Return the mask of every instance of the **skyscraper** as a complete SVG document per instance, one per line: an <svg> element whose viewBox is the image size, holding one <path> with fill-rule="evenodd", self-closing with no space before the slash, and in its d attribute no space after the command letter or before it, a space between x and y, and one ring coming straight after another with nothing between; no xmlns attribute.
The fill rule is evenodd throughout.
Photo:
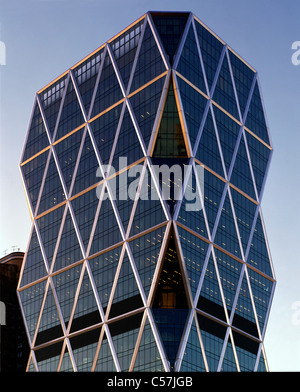
<svg viewBox="0 0 300 392"><path fill-rule="evenodd" d="M37 92L21 159L20 167L32 220L32 227L18 291L31 349L28 365L28 371L263 371L268 370L263 341L275 284L275 279L261 211L261 199L272 152L272 146L266 121L257 72L232 49L190 12L148 12L48 85Z"/></svg>

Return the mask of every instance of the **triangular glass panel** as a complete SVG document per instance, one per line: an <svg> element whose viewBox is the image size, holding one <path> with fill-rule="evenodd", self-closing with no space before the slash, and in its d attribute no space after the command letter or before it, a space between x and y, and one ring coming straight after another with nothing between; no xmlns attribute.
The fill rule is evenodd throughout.
<svg viewBox="0 0 300 392"><path fill-rule="evenodd" d="M251 299L248 285L245 273L242 279L242 283L238 295L237 303L234 311L234 315L232 323L233 326L253 336L258 337L258 331L257 327L253 308Z"/></svg>
<svg viewBox="0 0 300 392"><path fill-rule="evenodd" d="M34 351L35 356L38 364L38 371L41 372L56 372L58 367L62 349L63 343L64 342L59 342L47 346L47 347L42 348Z"/></svg>
<svg viewBox="0 0 300 392"><path fill-rule="evenodd" d="M54 147L57 154L58 159L59 163L64 179L68 191L69 191L71 183L76 162L79 150L81 143L84 128L82 128L76 132L68 137L64 139Z"/></svg>
<svg viewBox="0 0 300 392"><path fill-rule="evenodd" d="M100 350L94 372L115 372L116 370L115 364L112 355L111 351L110 346L106 337L106 336L105 332L101 343Z"/></svg>
<svg viewBox="0 0 300 392"><path fill-rule="evenodd" d="M261 332L263 333L265 325L267 315L270 303L270 300L274 283L270 280L248 267L248 272L251 289L253 296L257 316L260 327Z"/></svg>
<svg viewBox="0 0 300 392"><path fill-rule="evenodd" d="M102 162L104 165L108 164L111 153L112 147L115 137L122 110L123 103L116 106L115 107L94 120L90 124L91 129L93 133L94 137Z"/></svg>
<svg viewBox="0 0 300 392"><path fill-rule="evenodd" d="M100 172L99 174L99 165L91 139L88 132L86 132L83 148L81 153L79 162L78 167L76 172L76 176L72 192L73 196L74 195L95 184L101 180L101 175L99 179Z"/></svg>
<svg viewBox="0 0 300 392"><path fill-rule="evenodd" d="M57 241L57 239L62 220L63 214L65 209L65 205L55 209L42 216L36 220L38 226L41 239L44 249L47 260L49 266L51 265L52 259Z"/></svg>
<svg viewBox="0 0 300 392"><path fill-rule="evenodd" d="M269 145L270 145L270 142L267 127L263 106L257 81L256 80L253 93L247 114L246 120L244 125L249 129L261 139Z"/></svg>
<svg viewBox="0 0 300 392"><path fill-rule="evenodd" d="M163 372L164 368L154 336L152 330L150 323L147 318L143 331L143 332L139 346L134 365L132 372Z"/></svg>
<svg viewBox="0 0 300 392"><path fill-rule="evenodd" d="M62 362L59 371L62 372L73 372L74 370L70 355L69 351L67 346L65 346L65 350L63 356Z"/></svg>
<svg viewBox="0 0 300 392"><path fill-rule="evenodd" d="M69 321L72 308L77 288L78 283L82 269L82 265L80 265L55 275L52 277L59 304L62 314L63 319L66 326L67 326Z"/></svg>
<svg viewBox="0 0 300 392"><path fill-rule="evenodd" d="M137 283L135 277L127 252L125 252L121 266L120 272L117 278L117 282L115 290L113 296L112 304L109 313L109 318L112 318L139 308L144 306Z"/></svg>
<svg viewBox="0 0 300 392"><path fill-rule="evenodd" d="M86 113L87 114L89 113L89 109L97 78L98 73L103 56L104 48L102 48L86 60L80 64L73 70L75 78L81 97Z"/></svg>
<svg viewBox="0 0 300 392"><path fill-rule="evenodd" d="M206 93L206 88L199 55L193 28L193 26L191 23L181 54L179 62L177 67L177 71L184 77L190 81L193 85L197 87L201 90Z"/></svg>
<svg viewBox="0 0 300 392"><path fill-rule="evenodd" d="M202 186L202 175L203 171L199 171L199 173L197 173L198 179L201 183L197 184L196 175L194 171L194 166L186 178L187 181L179 212L176 220L180 223L188 227L197 233L207 238L208 236L201 198Z"/></svg>
<svg viewBox="0 0 300 392"><path fill-rule="evenodd" d="M200 329L200 332L204 348L205 354L207 361L209 371L214 372L218 371L218 366L220 357L224 342L227 328L223 325L216 322L200 314L197 314L198 321Z"/></svg>
<svg viewBox="0 0 300 392"><path fill-rule="evenodd" d="M214 35L201 24L195 20L195 24L199 42L200 49L204 65L207 80L209 89L211 89L214 79L215 75L223 48L223 43L217 39Z"/></svg>
<svg viewBox="0 0 300 392"><path fill-rule="evenodd" d="M213 94L213 100L223 108L234 117L239 120L240 118L239 114L233 86L228 62L227 57L225 52L222 65L220 70L215 88Z"/></svg>
<svg viewBox="0 0 300 392"><path fill-rule="evenodd" d="M250 164L248 158L243 133L242 135L232 171L230 179L230 182L251 197L256 201L256 198L252 176L250 168Z"/></svg>
<svg viewBox="0 0 300 392"><path fill-rule="evenodd" d="M70 338L70 344L72 348L72 351L77 370L77 372L90 372L93 364L95 355L97 348L99 339L100 329L93 329L93 330Z"/></svg>
<svg viewBox="0 0 300 392"><path fill-rule="evenodd" d="M136 239L129 242L135 264L137 268L145 294L148 296L149 292L153 279L153 275L157 266L158 259L160 254L164 237L166 226L162 227Z"/></svg>
<svg viewBox="0 0 300 392"><path fill-rule="evenodd" d="M152 18L161 40L163 46L165 50L169 60L170 65L172 65L175 56L183 34L185 26L187 22L189 14L187 13L175 13L170 15L155 13L151 13Z"/></svg>
<svg viewBox="0 0 300 392"><path fill-rule="evenodd" d="M237 141L240 129L240 125L221 110L217 106L213 105L213 110L215 118L217 130L221 146L225 167L228 174L232 159L235 148Z"/></svg>
<svg viewBox="0 0 300 392"><path fill-rule="evenodd" d="M32 341L35 331L38 319L40 313L41 307L45 292L45 288L48 280L44 280L23 290L19 291L20 300L22 305L22 310L26 319L26 324L31 341Z"/></svg>
<svg viewBox="0 0 300 392"><path fill-rule="evenodd" d="M105 313L107 307L116 273L120 258L121 254L122 247L118 247L89 260L89 263L92 273L95 284L102 307Z"/></svg>
<svg viewBox="0 0 300 392"><path fill-rule="evenodd" d="M242 268L242 263L231 257L228 254L221 251L216 248L214 248L215 255L221 283L224 296L224 298L229 316L230 316L233 306L237 288L239 281Z"/></svg>
<svg viewBox="0 0 300 392"><path fill-rule="evenodd" d="M137 337L140 329L143 313L139 313L135 315L110 324L109 323L109 327L115 350L121 370L121 371L126 372L128 371L132 360L132 357L136 343Z"/></svg>
<svg viewBox="0 0 300 392"><path fill-rule="evenodd" d="M48 88L42 91L39 96L41 103L45 116L50 134L52 139L53 136L61 103L67 80L68 80L68 73L67 73Z"/></svg>
<svg viewBox="0 0 300 392"><path fill-rule="evenodd" d="M75 89L71 78L70 76L68 84L67 91L64 100L62 110L60 116L58 120L58 124L55 137L55 140L59 140L59 139L67 134L81 125L85 122Z"/></svg>
<svg viewBox="0 0 300 392"><path fill-rule="evenodd" d="M81 238L83 242L85 249L87 249L92 227L94 221L97 208L99 201L99 193L97 193L101 187L99 184L98 189L93 188L93 189L73 199L72 200L72 205L79 230Z"/></svg>
<svg viewBox="0 0 300 392"><path fill-rule="evenodd" d="M202 272L208 248L208 243L202 240L198 237L185 230L179 226L177 226L181 249L183 254L184 261L188 274L187 279L188 279L193 297L194 299L198 286L199 282Z"/></svg>
<svg viewBox="0 0 300 392"><path fill-rule="evenodd" d="M41 250L35 227L34 226L32 232L29 246L24 262L25 263L24 268L22 275L21 282L21 287L26 285L43 277L47 275L45 264Z"/></svg>
<svg viewBox="0 0 300 392"><path fill-rule="evenodd" d="M218 223L218 227L216 232L214 242L221 247L237 257L242 258L241 253L238 237L236 229L233 215L230 200L228 194L227 194L225 199L220 218Z"/></svg>
<svg viewBox="0 0 300 392"><path fill-rule="evenodd" d="M195 156L199 161L223 177L224 177L224 173L223 168L220 152L215 129L212 116L210 109L207 114L206 120L203 128L201 134L200 140Z"/></svg>
<svg viewBox="0 0 300 392"><path fill-rule="evenodd" d="M107 197L105 200L101 200L101 204L100 211L98 216L95 230L91 246L89 253L91 255L107 248L122 241L122 237L115 215L111 202Z"/></svg>
<svg viewBox="0 0 300 392"><path fill-rule="evenodd" d="M247 259L247 263L271 277L273 277L272 269L271 266L271 262L268 250L266 240L263 229L262 220L259 213L258 215L252 239L251 240L249 253Z"/></svg>
<svg viewBox="0 0 300 392"><path fill-rule="evenodd" d="M261 350L259 362L257 369L257 372L267 372L266 362L265 361L263 353L263 350Z"/></svg>
<svg viewBox="0 0 300 392"><path fill-rule="evenodd" d="M37 100L36 99L34 110L29 129L22 161L23 162L40 151L49 146L49 140Z"/></svg>
<svg viewBox="0 0 300 392"><path fill-rule="evenodd" d="M66 215L65 219L63 223L63 227L59 244L58 250L55 258L54 271L58 271L60 269L70 265L83 258L81 250L75 230L69 209L67 209Z"/></svg>
<svg viewBox="0 0 300 392"><path fill-rule="evenodd" d="M240 107L242 119L244 114L249 94L251 89L252 83L255 73L254 71L241 60L230 50L228 50L231 66L232 72L234 79Z"/></svg>
<svg viewBox="0 0 300 392"><path fill-rule="evenodd" d="M178 108L176 102L175 94L174 90L173 81L171 81L169 87L161 121L158 131L153 154L154 158L187 158L187 152L181 124L179 114Z"/></svg>
<svg viewBox="0 0 300 392"><path fill-rule="evenodd" d="M244 252L245 253L247 248L250 234L254 220L255 214L257 207L258 206L242 194L234 189L230 188L233 203L233 207L235 211L236 220L238 225L239 231L240 236Z"/></svg>
<svg viewBox="0 0 300 392"><path fill-rule="evenodd" d="M33 353L30 357L30 361L28 367L29 368L25 371L28 372L36 372L35 363L34 365L33 358Z"/></svg>
<svg viewBox="0 0 300 392"><path fill-rule="evenodd" d="M177 248L173 232L171 232L169 240L163 261L157 287L152 306L153 315L163 343L171 369L174 369L178 350L187 319L189 308L183 277L179 260Z"/></svg>
<svg viewBox="0 0 300 392"><path fill-rule="evenodd" d="M152 83L129 98L139 127L139 129L145 143L146 148L147 150L151 136L155 119L157 114L157 112L161 97L165 80L165 77L161 77L156 81Z"/></svg>
<svg viewBox="0 0 300 392"><path fill-rule="evenodd" d="M220 204L224 190L225 182L208 170L204 169L204 188L203 186L204 193L204 203L206 216L211 234L213 231Z"/></svg>
<svg viewBox="0 0 300 392"><path fill-rule="evenodd" d="M199 297L197 304L197 308L213 316L225 321L226 319L222 297L217 275L213 258L213 255L211 254L207 265Z"/></svg>
<svg viewBox="0 0 300 392"><path fill-rule="evenodd" d="M83 329L87 327L101 323L101 319L98 307L96 301L94 293L87 270L85 268L83 279L80 288L79 294L76 305L73 317L71 323L71 328L70 332L72 332Z"/></svg>
<svg viewBox="0 0 300 392"><path fill-rule="evenodd" d="M134 70L134 75L131 86L130 91L132 92L164 72L166 69L162 58L160 52L158 48L149 23L147 23L144 34L136 66Z"/></svg>
<svg viewBox="0 0 300 392"><path fill-rule="evenodd" d="M222 363L220 371L223 372L237 372L238 370L236 360L234 354L233 347L231 341L230 336L229 336L226 347Z"/></svg>
<svg viewBox="0 0 300 392"><path fill-rule="evenodd" d="M259 343L258 342L247 337L233 330L233 338L241 372L254 371L259 347Z"/></svg>
<svg viewBox="0 0 300 392"><path fill-rule="evenodd" d="M148 319L147 318L144 328L139 347L134 364L133 372L164 372L164 367L159 353L153 333Z"/></svg>
<svg viewBox="0 0 300 392"><path fill-rule="evenodd" d="M117 136L118 139L116 145L112 162L112 165L116 172L123 168L120 162L119 157L126 162L125 166L130 165L144 156L137 134L127 107L126 107L119 133Z"/></svg>
<svg viewBox="0 0 300 392"><path fill-rule="evenodd" d="M47 161L49 154L49 149L43 153L39 155L25 164L25 165L21 166L21 170L24 177L24 181L26 186L27 192L28 197L32 205L33 213L34 213L38 198L43 177Z"/></svg>
<svg viewBox="0 0 300 392"><path fill-rule="evenodd" d="M45 211L57 205L62 202L66 199L63 189L62 185L54 158L53 154L51 154L50 159L49 166L48 166L45 180L39 204L38 213L40 214Z"/></svg>
<svg viewBox="0 0 300 392"><path fill-rule="evenodd" d="M119 82L115 73L115 71L109 55L109 52L107 51L100 77L99 83L97 89L91 115L90 117L92 118L103 111L122 99L123 97Z"/></svg>
<svg viewBox="0 0 300 392"><path fill-rule="evenodd" d="M135 24L130 28L120 35L110 43L116 63L118 68L126 90L130 76L138 45L142 29L145 19Z"/></svg>
<svg viewBox="0 0 300 392"><path fill-rule="evenodd" d="M35 345L39 345L44 343L58 338L63 336L63 331L59 316L58 310L55 301L51 285L49 284L44 306L42 310L42 314L41 319L39 324L37 336L35 341Z"/></svg>
<svg viewBox="0 0 300 392"><path fill-rule="evenodd" d="M139 233L149 228L166 221L167 219L160 201L159 196L155 187L154 181L147 166L145 172L141 174L141 178L140 187L141 191L138 198L133 220L130 233L131 236ZM132 192L132 196L134 196L133 191Z"/></svg>
<svg viewBox="0 0 300 392"><path fill-rule="evenodd" d="M180 372L205 372L206 369L203 357L202 350L199 339L199 337L195 323L194 319L190 330L181 365Z"/></svg>
<svg viewBox="0 0 300 392"><path fill-rule="evenodd" d="M248 132L245 132L248 149L253 170L255 181L257 191L259 198L261 195L262 187L266 174L267 166L270 158L271 150Z"/></svg>
<svg viewBox="0 0 300 392"><path fill-rule="evenodd" d="M203 116L208 100L204 96L198 92L191 86L187 83L183 81L179 76L177 80L178 85L182 104L186 123L187 125L188 133L192 148L193 149L197 138Z"/></svg>

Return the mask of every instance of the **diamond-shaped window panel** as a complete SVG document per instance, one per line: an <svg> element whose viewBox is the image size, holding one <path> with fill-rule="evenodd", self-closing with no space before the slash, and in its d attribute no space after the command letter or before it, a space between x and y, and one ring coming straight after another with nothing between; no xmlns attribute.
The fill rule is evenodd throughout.
<svg viewBox="0 0 300 392"><path fill-rule="evenodd" d="M93 94L97 77L103 56L104 49L102 48L82 63L81 63L73 70L77 86L82 100L86 115L89 113L90 106Z"/></svg>
<svg viewBox="0 0 300 392"><path fill-rule="evenodd" d="M71 76L68 82L67 91L63 102L62 111L60 116L58 120L58 124L56 132L55 139L58 140L64 136L84 123L84 119L83 115L78 99L73 83Z"/></svg>
<svg viewBox="0 0 300 392"><path fill-rule="evenodd" d="M251 99L245 122L245 126L249 129L261 139L269 145L270 145L270 141L267 127L265 115L259 89L257 80L256 79L254 90Z"/></svg>
<svg viewBox="0 0 300 392"><path fill-rule="evenodd" d="M37 100L35 102L35 106L32 117L28 133L23 156L22 163L43 149L49 146L49 140L40 110Z"/></svg>
<svg viewBox="0 0 300 392"><path fill-rule="evenodd" d="M41 92L39 96L41 103L45 116L47 125L52 139L54 134L54 133L59 111L61 105L62 99L66 86L68 79L68 72L49 87Z"/></svg>
<svg viewBox="0 0 300 392"><path fill-rule="evenodd" d="M248 195L256 201L256 195L252 175L250 167L250 164L247 153L246 146L244 139L244 133L242 135L238 149L230 178L230 182Z"/></svg>
<svg viewBox="0 0 300 392"><path fill-rule="evenodd" d="M195 23L199 44L202 57L204 65L205 72L208 84L209 90L211 89L217 69L222 51L224 46L222 42L217 39L209 30L205 28L202 24L195 21Z"/></svg>
<svg viewBox="0 0 300 392"><path fill-rule="evenodd" d="M178 77L177 80L182 105L188 133L192 149L193 149L199 132L200 127L208 100L201 94L195 89L183 80L182 78Z"/></svg>
<svg viewBox="0 0 300 392"><path fill-rule="evenodd" d="M114 40L110 43L117 66L120 72L121 77L124 84L125 89L127 89L128 83L132 69L141 33L143 25L146 21L143 19L119 36Z"/></svg>
<svg viewBox="0 0 300 392"><path fill-rule="evenodd" d="M71 327L70 332L74 332L85 328L91 325L95 325L101 322L101 319L98 307L96 301L94 293L87 270L86 268L84 271L84 275L79 287L79 293L73 316L71 322Z"/></svg>
<svg viewBox="0 0 300 392"><path fill-rule="evenodd" d="M97 87L96 93L92 110L90 118L92 118L103 111L122 99L123 97L122 91L116 74L108 51L107 50L106 54L103 67L100 71L101 73L99 83Z"/></svg>
<svg viewBox="0 0 300 392"><path fill-rule="evenodd" d="M63 188L59 175L53 153L51 153L49 165L46 168L47 171L45 180L38 209L39 214L51 208L56 206L60 203L64 201L66 197Z"/></svg>
<svg viewBox="0 0 300 392"><path fill-rule="evenodd" d="M49 155L49 149L43 153L39 155L25 164L25 165L21 166L21 170L23 175L28 197L33 209L34 214L36 207L44 173L47 162Z"/></svg>
<svg viewBox="0 0 300 392"><path fill-rule="evenodd" d="M140 50L138 54L137 64L134 70L133 78L130 90L132 92L136 90L140 87L161 74L166 71L165 66L151 29L149 23L147 23L144 34L143 39Z"/></svg>
<svg viewBox="0 0 300 392"><path fill-rule="evenodd" d="M184 77L189 80L192 84L201 90L206 94L206 88L200 59L196 41L194 33L193 25L191 24L184 44L176 70Z"/></svg>
<svg viewBox="0 0 300 392"><path fill-rule="evenodd" d="M201 137L195 156L200 162L207 166L215 172L224 177L224 173L223 168L221 155L214 125L212 116L210 111L208 111L205 123L201 133Z"/></svg>
<svg viewBox="0 0 300 392"><path fill-rule="evenodd" d="M225 53L221 68L217 78L217 82L213 93L213 97L212 97L215 102L221 106L234 117L239 120L240 118L237 104L235 96L233 84L227 57L226 52Z"/></svg>

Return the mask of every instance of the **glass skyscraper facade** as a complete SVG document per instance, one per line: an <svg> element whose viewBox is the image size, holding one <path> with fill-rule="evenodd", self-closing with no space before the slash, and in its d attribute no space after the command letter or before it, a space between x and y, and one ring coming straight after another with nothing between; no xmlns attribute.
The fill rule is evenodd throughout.
<svg viewBox="0 0 300 392"><path fill-rule="evenodd" d="M36 94L20 164L20 168L32 221L32 227L17 291L30 345L27 371L268 371L263 341L276 281L269 250L261 208L261 200L272 151L257 72L194 15L188 12L148 12Z"/></svg>

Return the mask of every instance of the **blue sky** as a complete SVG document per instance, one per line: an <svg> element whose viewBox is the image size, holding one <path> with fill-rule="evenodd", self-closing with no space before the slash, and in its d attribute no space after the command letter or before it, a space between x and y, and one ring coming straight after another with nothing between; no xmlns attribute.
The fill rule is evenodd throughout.
<svg viewBox="0 0 300 392"><path fill-rule="evenodd" d="M273 158L264 192L262 207L277 280L277 284L266 335L265 344L270 371L300 371L300 317L297 312L300 307L300 258L298 249L300 216L299 209L300 190L299 155L300 129L297 116L300 108L300 67L292 64L292 43L300 40L300 2L296 0L187 0L183 1L173 0L110 0L0 0L0 40L6 44L6 65L0 65L0 258L6 249L11 250L14 245L25 251L31 226L30 218L18 168L35 94L37 91L149 10L170 10L191 11L226 42L258 71L274 148Z"/></svg>

